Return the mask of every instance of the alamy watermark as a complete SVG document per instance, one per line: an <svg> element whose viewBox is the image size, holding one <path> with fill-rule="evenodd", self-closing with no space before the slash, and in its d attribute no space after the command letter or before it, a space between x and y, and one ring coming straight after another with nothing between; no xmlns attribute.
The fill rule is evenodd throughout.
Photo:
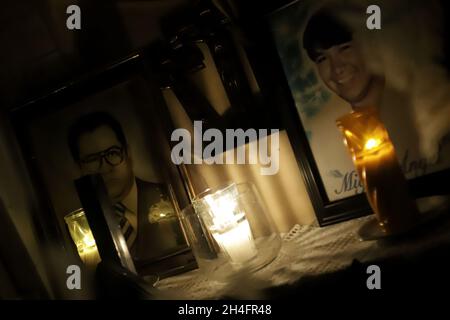
<svg viewBox="0 0 450 320"><path fill-rule="evenodd" d="M70 14L69 15L66 20L66 26L68 30L80 30L81 28L81 10L79 6L77 5L69 5L66 10L66 14Z"/></svg>
<svg viewBox="0 0 450 320"><path fill-rule="evenodd" d="M375 289L380 290L381 288L381 270L379 266L377 265L371 265L367 267L366 273L370 275L367 279L366 284L366 285L369 290L373 290Z"/></svg>
<svg viewBox="0 0 450 320"><path fill-rule="evenodd" d="M194 121L194 127L193 150L191 133L186 129L180 128L173 130L171 137L171 141L178 142L172 149L171 154L171 158L174 164L236 164L261 164L260 171L261 175L273 175L279 172L279 129L273 129L261 129L257 130L252 128L245 130L241 129L225 129L225 138L220 130L213 128L208 129L203 132L203 125L201 121ZM248 141L248 157L246 157L246 144ZM210 142L204 148L203 147L203 142Z"/></svg>
<svg viewBox="0 0 450 320"><path fill-rule="evenodd" d="M66 285L69 290L73 290L75 289L80 290L81 288L81 270L79 266L77 265L69 265L66 270L66 274L70 275L68 276L66 281Z"/></svg>
<svg viewBox="0 0 450 320"><path fill-rule="evenodd" d="M81 8L77 5L69 5L66 9L66 14L70 15L66 20L66 25L67 29L72 30L81 30ZM381 29L381 8L377 5L369 5L366 10L366 14L370 16L366 19L366 27L370 30Z"/></svg>
<svg viewBox="0 0 450 320"><path fill-rule="evenodd" d="M381 28L381 8L377 5L369 5L366 10L366 12L369 16L366 20L366 25L367 29L372 30L380 30Z"/></svg>

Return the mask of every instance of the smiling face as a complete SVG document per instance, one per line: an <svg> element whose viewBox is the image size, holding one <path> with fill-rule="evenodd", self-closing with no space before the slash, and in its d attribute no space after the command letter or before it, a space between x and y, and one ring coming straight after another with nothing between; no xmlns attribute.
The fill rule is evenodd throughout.
<svg viewBox="0 0 450 320"><path fill-rule="evenodd" d="M367 69L359 51L353 41L349 41L326 49L317 50L317 56L314 61L316 65L319 75L327 87L345 100L352 104L356 104L364 99L368 94L373 78L371 74Z"/></svg>
<svg viewBox="0 0 450 320"><path fill-rule="evenodd" d="M91 131L81 134L78 141L80 161L80 167L83 175L97 173L101 174L105 183L108 193L112 200L116 202L123 200L130 191L133 185L134 177L132 170L132 165L131 158L125 150L126 146L122 146L113 130L105 124ZM123 148L123 156L122 160L114 160L118 155L120 148ZM101 165L96 167L95 159L101 161ZM99 157L99 153L104 153L105 157Z"/></svg>

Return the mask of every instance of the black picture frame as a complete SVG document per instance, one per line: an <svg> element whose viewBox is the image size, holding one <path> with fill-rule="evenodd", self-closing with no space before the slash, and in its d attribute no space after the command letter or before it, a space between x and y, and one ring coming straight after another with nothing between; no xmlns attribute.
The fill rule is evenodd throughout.
<svg viewBox="0 0 450 320"><path fill-rule="evenodd" d="M61 248L70 255L76 255L76 250L71 240L68 231L62 227L57 217L52 199L40 165L37 160L32 140L32 134L30 127L36 120L61 110L104 91L127 82L134 78L138 78L144 83L149 84L145 87L149 90L148 96L152 97L152 107L159 116L158 120L161 130L155 139L165 143L170 143L171 122L156 81L151 51L154 49L150 46L144 50L139 51L112 64L98 68L83 76L68 82L62 86L44 95L30 100L25 103L10 110L10 119L30 177L32 186L35 192L37 205L33 219L39 231L39 236L43 243ZM140 266L147 274L156 275L161 278L191 270L197 267L195 259L190 248L179 217L180 209L189 204L189 196L186 188L187 184L182 168L170 163L158 161L158 165L164 165L166 170L165 177L170 182L169 195L176 212L185 242L183 246L147 261L140 261ZM130 257L121 257L122 253L114 249L115 244L111 242L102 246L109 251L102 254L110 261L130 261ZM77 190L79 197L89 198L88 193ZM82 203L92 203L93 199L80 199ZM94 219L98 222L88 218L88 222L96 223L105 219ZM126 269L129 265L121 263Z"/></svg>
<svg viewBox="0 0 450 320"><path fill-rule="evenodd" d="M291 89L288 82L272 30L271 19L274 14L285 9L294 3L303 2L299 0L274 0L272 1L250 1L240 4L236 2L235 4L239 12L237 22L248 40L246 50L267 107L278 114L272 123L279 125L279 129L286 130L299 166L303 174L304 181L317 218L319 226L325 226L370 214L372 211L364 193L333 201L329 199L326 192L303 125L299 117ZM411 195L415 198L437 195L450 194L450 188L446 182L450 177L450 169L445 169L440 171L428 174L408 180ZM449 47L446 43L447 53Z"/></svg>

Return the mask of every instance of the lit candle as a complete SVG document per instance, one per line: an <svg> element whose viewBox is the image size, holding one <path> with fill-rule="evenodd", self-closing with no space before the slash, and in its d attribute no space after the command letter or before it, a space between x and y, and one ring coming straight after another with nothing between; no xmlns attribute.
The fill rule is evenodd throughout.
<svg viewBox="0 0 450 320"><path fill-rule="evenodd" d="M192 199L192 203L181 211L181 219L190 245L201 270L210 275L214 274L220 278L228 277L230 271L244 267L250 272L255 271L265 266L275 259L281 247L282 242L279 234L275 228L270 216L255 186L250 183L234 183L213 190L209 189L199 194Z"/></svg>
<svg viewBox="0 0 450 320"><path fill-rule="evenodd" d="M99 263L100 259L95 240L86 218L84 211L80 209L69 214L64 218L68 227L71 236L77 248L78 253L80 257L84 264L90 267L94 267Z"/></svg>
<svg viewBox="0 0 450 320"><path fill-rule="evenodd" d="M219 191L212 195L207 195L204 199L209 208L210 218L210 224L209 228L214 238L220 247L229 257L232 262L237 263L243 263L251 259L256 256L257 252L249 223L244 212L239 210L237 200L237 190L232 187Z"/></svg>
<svg viewBox="0 0 450 320"><path fill-rule="evenodd" d="M376 110L372 108L367 108L360 111L354 111L338 119L337 123L345 138L344 142L348 148L363 184L370 204L383 231L389 234L405 231L415 224L418 217L417 207L408 194L408 186L400 166L392 143L385 128L379 119Z"/></svg>

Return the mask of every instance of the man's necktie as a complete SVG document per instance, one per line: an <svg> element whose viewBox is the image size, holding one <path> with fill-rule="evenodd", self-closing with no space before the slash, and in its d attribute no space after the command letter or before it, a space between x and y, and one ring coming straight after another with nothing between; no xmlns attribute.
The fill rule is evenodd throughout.
<svg viewBox="0 0 450 320"><path fill-rule="evenodd" d="M126 241L129 248L132 246L136 237L136 232L126 217L126 213L127 209L126 208L123 204L119 202L114 205L116 212L118 216L119 225Z"/></svg>

